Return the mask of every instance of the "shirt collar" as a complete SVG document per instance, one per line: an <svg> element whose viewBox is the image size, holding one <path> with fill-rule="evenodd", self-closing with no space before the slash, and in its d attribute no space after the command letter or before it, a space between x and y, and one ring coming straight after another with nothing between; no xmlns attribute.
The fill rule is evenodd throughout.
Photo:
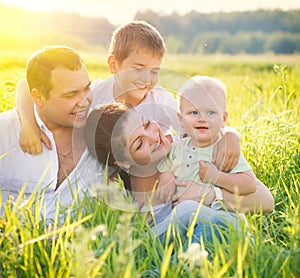
<svg viewBox="0 0 300 278"><path fill-rule="evenodd" d="M187 146L190 147L194 147L196 146L192 146L190 145L191 139L191 137L189 136L180 140ZM201 148L201 149L214 147L222 138L222 134L219 134L218 138L215 142L210 145L206 147L198 147L200 148Z"/></svg>
<svg viewBox="0 0 300 278"><path fill-rule="evenodd" d="M34 105L34 114L36 121L37 124L41 130L48 132L50 132L48 128L47 128L45 124L41 119L38 113L37 108L35 103Z"/></svg>

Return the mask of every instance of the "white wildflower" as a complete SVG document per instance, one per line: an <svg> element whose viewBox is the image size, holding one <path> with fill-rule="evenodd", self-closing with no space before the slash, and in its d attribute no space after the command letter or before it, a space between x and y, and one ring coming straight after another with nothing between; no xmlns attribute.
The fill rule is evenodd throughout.
<svg viewBox="0 0 300 278"><path fill-rule="evenodd" d="M201 247L199 243L191 243L187 250L186 251L179 254L178 257L180 259L185 261L191 265L192 266L196 265L201 266L205 263L204 262L208 255L207 251L201 249Z"/></svg>

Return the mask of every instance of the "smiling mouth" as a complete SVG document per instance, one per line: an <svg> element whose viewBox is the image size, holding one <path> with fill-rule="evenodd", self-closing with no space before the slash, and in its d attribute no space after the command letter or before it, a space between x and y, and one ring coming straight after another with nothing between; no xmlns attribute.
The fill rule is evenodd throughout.
<svg viewBox="0 0 300 278"><path fill-rule="evenodd" d="M151 85L142 83L136 83L135 85L137 89L145 89L149 87Z"/></svg>
<svg viewBox="0 0 300 278"><path fill-rule="evenodd" d="M161 136L159 134L159 139L154 148L152 152L154 152L158 150L162 147L164 142L163 141Z"/></svg>
<svg viewBox="0 0 300 278"><path fill-rule="evenodd" d="M87 116L87 111L85 110L83 111L78 112L74 113L71 113L76 116L76 119L85 119Z"/></svg>
<svg viewBox="0 0 300 278"><path fill-rule="evenodd" d="M206 127L202 126L204 127L197 127L194 129L203 130L208 130L210 128Z"/></svg>

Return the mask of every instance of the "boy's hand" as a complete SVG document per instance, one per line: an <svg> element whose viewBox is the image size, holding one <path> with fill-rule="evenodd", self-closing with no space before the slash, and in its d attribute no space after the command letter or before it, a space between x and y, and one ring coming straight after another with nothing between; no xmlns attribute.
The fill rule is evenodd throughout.
<svg viewBox="0 0 300 278"><path fill-rule="evenodd" d="M210 163L211 164L206 164L204 161L200 160L199 163L200 167L199 176L200 180L205 183L216 184L220 174L220 172L214 164Z"/></svg>
<svg viewBox="0 0 300 278"><path fill-rule="evenodd" d="M174 180L175 182L175 179L172 173L168 172L163 172L165 173L161 173L159 178L157 188L155 192L155 197L156 197L163 202L161 203L167 203L171 202L173 196L175 191L176 186Z"/></svg>
<svg viewBox="0 0 300 278"><path fill-rule="evenodd" d="M23 151L28 153L34 155L41 153L43 149L42 146L42 141L50 151L52 149L50 140L49 139L37 126L30 126L22 125L22 127L20 135L20 145Z"/></svg>
<svg viewBox="0 0 300 278"><path fill-rule="evenodd" d="M240 153L240 139L238 135L234 132L226 132L223 137L215 146L213 152L212 163L216 165L218 169L224 172L228 172L232 170L237 164L239 159Z"/></svg>

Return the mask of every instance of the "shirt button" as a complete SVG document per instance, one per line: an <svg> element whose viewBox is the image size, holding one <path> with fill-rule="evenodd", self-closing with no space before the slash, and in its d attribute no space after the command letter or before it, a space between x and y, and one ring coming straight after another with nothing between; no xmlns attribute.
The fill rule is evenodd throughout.
<svg viewBox="0 0 300 278"><path fill-rule="evenodd" d="M186 167L189 167L189 164L187 164Z"/></svg>

